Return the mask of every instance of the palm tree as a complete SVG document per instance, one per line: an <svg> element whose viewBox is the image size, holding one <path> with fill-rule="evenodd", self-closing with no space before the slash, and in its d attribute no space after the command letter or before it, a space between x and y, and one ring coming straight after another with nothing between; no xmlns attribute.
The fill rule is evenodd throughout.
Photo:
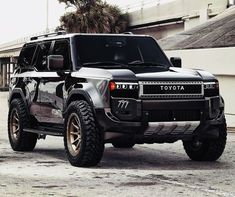
<svg viewBox="0 0 235 197"><path fill-rule="evenodd" d="M96 33L118 33L126 31L129 24L128 14L122 14L120 10L117 6L110 5L100 0L57 0L61 3L65 3L67 7L74 8L74 12L69 12L64 15L60 18L61 24L60 28L64 28L69 32L73 32Z"/></svg>

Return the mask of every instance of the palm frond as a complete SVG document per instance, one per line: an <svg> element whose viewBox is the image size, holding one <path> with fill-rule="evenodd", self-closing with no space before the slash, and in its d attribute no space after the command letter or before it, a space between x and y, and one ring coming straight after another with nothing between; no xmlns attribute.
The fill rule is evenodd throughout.
<svg viewBox="0 0 235 197"><path fill-rule="evenodd" d="M64 14L60 19L61 24L61 28L65 29L69 32L97 33L117 33L124 32L127 28L129 24L129 19L127 14L122 14L120 10L117 6L110 5L100 0L57 0L61 3L65 3L69 7L74 7L76 11Z"/></svg>

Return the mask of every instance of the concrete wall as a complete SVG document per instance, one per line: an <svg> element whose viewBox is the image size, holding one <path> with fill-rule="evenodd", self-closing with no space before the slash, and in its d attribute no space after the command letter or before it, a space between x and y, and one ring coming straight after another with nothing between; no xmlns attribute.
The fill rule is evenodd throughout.
<svg viewBox="0 0 235 197"><path fill-rule="evenodd" d="M140 28L132 30L133 33L136 34L145 34L150 35L157 39L159 39L170 36L177 34L175 33L179 33L183 31L184 31L184 23L180 22L182 23L170 23L163 25L159 25L151 26L143 28Z"/></svg>
<svg viewBox="0 0 235 197"><path fill-rule="evenodd" d="M221 95L224 97L226 105L225 108L226 117L228 122L228 126L235 127L235 55L234 57L235 51L235 47L228 47L226 48L203 49L185 50L166 51L167 57L181 57L182 59L183 68L196 68L206 70L217 76L220 83L220 87Z"/></svg>
<svg viewBox="0 0 235 197"><path fill-rule="evenodd" d="M198 1L194 0L176 0L174 1L169 1L165 4L164 1L154 1L155 3L151 4L151 7L145 7L144 4L139 9L133 10L129 10L130 22L130 27L132 32L136 34L147 34L159 39L167 37L174 35L183 31L194 27L200 24L205 22L212 17L226 10L227 6L229 5L228 0L202 0Z"/></svg>
<svg viewBox="0 0 235 197"><path fill-rule="evenodd" d="M158 21L169 20L169 19L178 18L182 18L188 22L190 18L200 17L199 22L204 22L206 21L208 17L216 15L226 9L228 5L228 1L226 0L202 0L198 1L194 0L174 0L176 1L171 1L167 3L162 3L158 4L156 0L156 4L151 7L144 7L132 12L130 12L131 26L133 26L151 23Z"/></svg>

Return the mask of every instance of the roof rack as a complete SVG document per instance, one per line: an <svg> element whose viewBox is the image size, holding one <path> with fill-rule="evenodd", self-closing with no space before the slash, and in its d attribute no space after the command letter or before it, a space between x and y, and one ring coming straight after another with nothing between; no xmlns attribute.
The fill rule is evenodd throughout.
<svg viewBox="0 0 235 197"><path fill-rule="evenodd" d="M31 41L36 40L40 38L46 38L50 36L52 36L65 35L66 33L66 31L59 31L57 32L56 32L45 34L40 35L36 36L30 38Z"/></svg>

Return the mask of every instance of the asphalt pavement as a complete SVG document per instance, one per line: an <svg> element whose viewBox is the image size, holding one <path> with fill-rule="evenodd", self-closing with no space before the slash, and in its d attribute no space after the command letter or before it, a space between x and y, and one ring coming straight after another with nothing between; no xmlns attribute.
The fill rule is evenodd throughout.
<svg viewBox="0 0 235 197"><path fill-rule="evenodd" d="M223 196L230 197L235 196L235 133L229 133L226 148L221 158L216 162L192 162L187 156L180 141L173 144L151 144L137 145L132 149L116 149L107 143L102 161L98 166L90 168L77 168L70 165L65 156L63 144L63 139L58 137L47 137L46 140L39 140L34 151L26 153L20 152L14 152L10 147L7 136L7 115L8 111L7 100L7 93L0 92L0 196L25 196L66 196L70 197L75 196L98 197L103 196L142 197L168 196L172 197L176 196L193 196L197 197L204 196Z"/></svg>

